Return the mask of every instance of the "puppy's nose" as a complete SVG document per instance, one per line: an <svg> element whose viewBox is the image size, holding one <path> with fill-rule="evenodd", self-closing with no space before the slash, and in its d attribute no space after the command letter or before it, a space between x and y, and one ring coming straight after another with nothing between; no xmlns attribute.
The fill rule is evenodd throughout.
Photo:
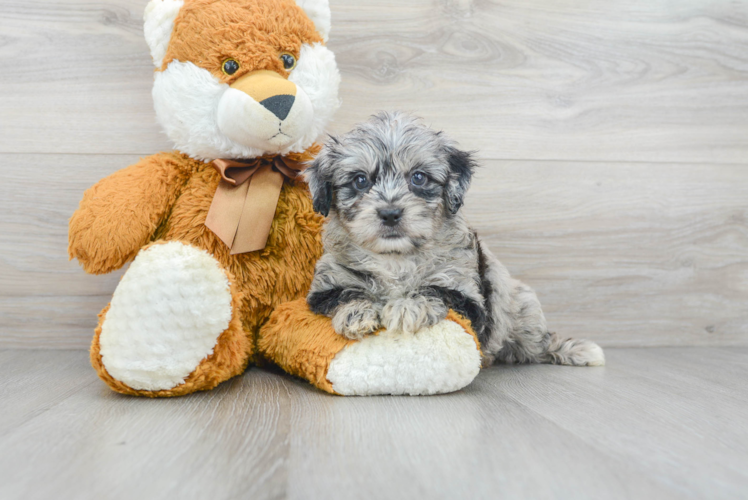
<svg viewBox="0 0 748 500"><path fill-rule="evenodd" d="M395 209L390 208L386 209L379 209L378 214L384 225L389 227L393 227L397 225L400 221L402 216L403 210L401 209Z"/></svg>
<svg viewBox="0 0 748 500"><path fill-rule="evenodd" d="M295 101L295 96L291 95L276 95L261 101L260 104L270 111L281 120L285 120L289 113Z"/></svg>

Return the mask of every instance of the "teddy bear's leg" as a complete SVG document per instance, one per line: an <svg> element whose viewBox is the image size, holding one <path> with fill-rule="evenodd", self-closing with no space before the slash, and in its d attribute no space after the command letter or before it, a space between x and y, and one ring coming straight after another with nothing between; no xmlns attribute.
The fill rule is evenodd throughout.
<svg viewBox="0 0 748 500"><path fill-rule="evenodd" d="M180 242L158 242L141 250L120 282L109 305L101 312L91 350L91 361L101 378L114 390L122 393L154 397L176 396L211 388L244 371L253 352L253 342L242 328L239 313L241 295L234 286L230 274L207 252Z"/></svg>
<svg viewBox="0 0 748 500"><path fill-rule="evenodd" d="M443 321L431 327L423 329L414 334L394 333L383 330L359 340L352 340L336 333L329 318L311 312L303 298L277 307L266 324L259 331L258 352L291 374L306 379L321 390L340 395L368 395L397 394L420 395L448 393L462 389L475 378L481 367L480 345L468 321L451 310Z"/></svg>

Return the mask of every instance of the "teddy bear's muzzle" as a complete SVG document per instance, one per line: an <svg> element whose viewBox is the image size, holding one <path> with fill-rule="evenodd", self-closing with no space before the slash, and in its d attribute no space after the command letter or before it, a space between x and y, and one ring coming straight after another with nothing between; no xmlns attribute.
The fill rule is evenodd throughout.
<svg viewBox="0 0 748 500"><path fill-rule="evenodd" d="M297 87L294 83L284 78L276 72L265 70L259 70L245 75L232 84L231 88L242 91L251 97L255 101L274 114L281 122L287 118L296 99Z"/></svg>
<svg viewBox="0 0 748 500"><path fill-rule="evenodd" d="M260 104L271 112L281 120L285 120L287 117L295 101L295 96L287 95L278 95L263 100L258 103Z"/></svg>
<svg viewBox="0 0 748 500"><path fill-rule="evenodd" d="M218 111L218 123L221 131L234 141L247 146L259 147L269 152L281 149L294 141L307 130L313 115L311 102L302 89L276 72L267 70L259 70L244 75L231 85L221 100Z"/></svg>
<svg viewBox="0 0 748 500"><path fill-rule="evenodd" d="M295 96L297 91L296 85L279 74L273 71L267 70L258 70L246 74L234 82L230 87L246 93L256 101L261 102L269 98L282 95Z"/></svg>

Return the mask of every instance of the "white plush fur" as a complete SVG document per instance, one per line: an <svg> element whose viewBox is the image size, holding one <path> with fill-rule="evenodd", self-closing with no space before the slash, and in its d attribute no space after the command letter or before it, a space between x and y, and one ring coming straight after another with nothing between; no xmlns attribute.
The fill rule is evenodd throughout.
<svg viewBox="0 0 748 500"><path fill-rule="evenodd" d="M229 87L219 102L217 113L217 122L219 130L231 140L237 143L264 151L276 151L281 150L308 130L313 120L313 108L310 100L306 94L301 88L297 88L294 103L287 117L282 121L270 111L256 101L246 93Z"/></svg>
<svg viewBox="0 0 748 500"><path fill-rule="evenodd" d="M103 365L112 377L135 389L152 391L171 389L181 384L203 359L211 354L220 334L227 329L232 315L231 298L228 279L216 260L205 251L177 242L171 242L141 251L129 268L114 293L100 336L100 349Z"/></svg>
<svg viewBox="0 0 748 500"><path fill-rule="evenodd" d="M416 334L384 331L377 335L370 335L347 347L335 356L329 367L327 377L336 392L345 395L427 395L454 392L466 386L478 375L481 364L481 356L473 337L455 322L444 320L431 327L423 329Z"/></svg>
<svg viewBox="0 0 748 500"><path fill-rule="evenodd" d="M314 23L317 30L325 42L327 42L331 28L331 13L328 0L296 0L296 4L304 10L307 15Z"/></svg>
<svg viewBox="0 0 748 500"><path fill-rule="evenodd" d="M208 161L218 158L250 158L266 154L284 154L304 151L324 136L326 127L339 106L338 92L340 77L333 53L320 44L302 46L297 65L288 79L297 85L297 99L287 119L282 122L248 96L242 98L239 106L234 106L238 101L231 95L235 92L207 71L189 62L172 61L164 71L156 73L153 91L154 104L158 119L177 149L197 159ZM291 136L288 141L270 141L270 129L275 135L279 130Z"/></svg>
<svg viewBox="0 0 748 500"><path fill-rule="evenodd" d="M291 151L302 151L325 136L326 128L341 105L338 93L341 80L334 53L321 44L317 43L312 45L306 44L302 45L296 68L290 73L289 80L306 93L313 105L314 114L312 123L303 136L297 140L297 145L292 147Z"/></svg>
<svg viewBox="0 0 748 500"><path fill-rule="evenodd" d="M184 0L151 0L147 5L144 14L144 36L149 47L154 64L158 68L162 67L161 66L169 44L174 25L174 22L181 8L184 4Z"/></svg>

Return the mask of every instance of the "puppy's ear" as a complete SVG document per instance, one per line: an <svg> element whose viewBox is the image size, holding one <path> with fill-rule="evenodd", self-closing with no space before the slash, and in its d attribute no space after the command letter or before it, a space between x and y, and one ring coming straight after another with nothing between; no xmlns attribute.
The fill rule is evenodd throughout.
<svg viewBox="0 0 748 500"><path fill-rule="evenodd" d="M329 213L333 199L333 189L332 180L327 171L327 156L323 150L311 164L303 173L304 179L308 183L312 197L314 211L326 217Z"/></svg>
<svg viewBox="0 0 748 500"><path fill-rule="evenodd" d="M477 165L475 161L472 157L472 153L463 151L451 146L446 146L445 150L447 155L450 173L446 188L446 205L451 214L456 214L463 204L464 197L469 187L474 170Z"/></svg>

